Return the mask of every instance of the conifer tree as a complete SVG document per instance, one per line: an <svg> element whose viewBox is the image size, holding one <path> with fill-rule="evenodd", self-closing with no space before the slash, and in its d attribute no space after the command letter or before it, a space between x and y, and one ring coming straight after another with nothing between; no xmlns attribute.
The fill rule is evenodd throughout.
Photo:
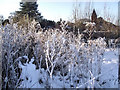
<svg viewBox="0 0 120 90"><path fill-rule="evenodd" d="M20 17L25 15L29 15L27 16L31 19L34 19L40 21L41 17L42 18L41 14L38 10L38 6L37 2L20 2L20 8L21 6L20 11L16 11L16 15L18 15Z"/></svg>

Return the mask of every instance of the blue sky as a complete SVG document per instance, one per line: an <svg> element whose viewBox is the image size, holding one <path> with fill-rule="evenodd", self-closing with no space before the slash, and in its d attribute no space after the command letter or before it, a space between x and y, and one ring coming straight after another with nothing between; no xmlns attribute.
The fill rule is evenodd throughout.
<svg viewBox="0 0 120 90"><path fill-rule="evenodd" d="M68 20L71 18L73 8L75 3L73 2L41 2L43 3L38 3L39 5L39 12L40 10L42 14L45 18L57 20L60 18L62 18ZM109 13L115 16L117 16L118 12L118 3L116 2L106 2L107 10L109 10ZM93 8L95 8L97 13L98 13L99 16L103 16L105 2L93 2ZM83 8L83 10L86 4L86 2L79 2L77 3L81 3L81 4Z"/></svg>
<svg viewBox="0 0 120 90"><path fill-rule="evenodd" d="M45 16L43 17L50 20L54 20L57 21L61 18L63 18L65 20L70 20L72 15L73 5L76 3L72 1L74 0L65 0L67 1L63 0L64 1L60 0L38 0L37 2L39 6L38 9L40 13L41 11L42 16ZM6 19L10 14L10 13L15 11L18 10L19 10L20 6L19 7L19 2L22 0L1 0L0 3L0 15L3 15ZM108 2L106 2L107 10L109 10L109 13L114 16L117 17L118 13L118 2L116 0L112 0L112 2L108 0ZM101 1L97 0L99 1L95 1L95 3L93 0L93 8L95 8L97 12L97 13L99 16L103 16L104 7L105 3L105 0ZM79 4L80 2L82 6L84 7L86 3L87 2L83 2L81 3L81 0L78 0Z"/></svg>

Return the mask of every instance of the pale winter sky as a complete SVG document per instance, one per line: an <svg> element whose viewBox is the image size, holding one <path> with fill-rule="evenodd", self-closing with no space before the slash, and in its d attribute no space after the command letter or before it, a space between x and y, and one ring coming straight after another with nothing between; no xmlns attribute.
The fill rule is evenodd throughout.
<svg viewBox="0 0 120 90"><path fill-rule="evenodd" d="M41 11L42 16L47 19L52 20L58 21L61 18L65 20L70 20L72 16L72 11L76 1L79 3L80 3L81 7L84 7L86 4L86 2L91 1L93 2L93 8L95 8L98 15L99 16L105 16L103 15L104 13L104 9L105 3L107 7L107 11L109 11L109 14L115 17L114 19L117 19L118 13L118 1L120 0L37 0L37 2L39 6L38 9L40 13ZM10 13L15 11L18 10L19 10L20 6L19 7L19 2L22 0L1 0L0 3L0 15L3 15L6 19L10 14ZM31 1L33 0L29 0L27 1Z"/></svg>

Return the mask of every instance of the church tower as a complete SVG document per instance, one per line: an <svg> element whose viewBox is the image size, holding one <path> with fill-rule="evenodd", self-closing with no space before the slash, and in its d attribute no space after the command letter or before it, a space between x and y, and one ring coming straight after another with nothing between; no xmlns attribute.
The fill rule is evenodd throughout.
<svg viewBox="0 0 120 90"><path fill-rule="evenodd" d="M94 9L91 17L91 21L96 23L97 19L97 15L95 9Z"/></svg>

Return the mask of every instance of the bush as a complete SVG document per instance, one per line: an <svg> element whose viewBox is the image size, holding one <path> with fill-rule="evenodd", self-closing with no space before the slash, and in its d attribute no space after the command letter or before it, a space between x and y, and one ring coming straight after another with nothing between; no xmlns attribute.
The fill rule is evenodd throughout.
<svg viewBox="0 0 120 90"><path fill-rule="evenodd" d="M2 77L3 82L2 87L3 85L3 88L9 87L7 88L15 88L19 87L24 80L21 77L22 69L19 65L20 63L24 66L28 63L34 58L33 64L37 65L36 66L36 70L37 69L41 71L43 68L47 74L48 72L48 76L44 77L46 78L46 82L47 82L49 76L51 81L53 80L53 76L59 75L60 77L64 78L63 82L65 83L65 82L69 83L70 87L75 87L84 82L91 79L91 71L93 75L94 76L99 75L101 72L101 65L103 58L103 56L106 45L104 38L99 38L95 40L88 40L87 44L84 41L81 34L75 35L71 32L67 32L66 30L61 31L58 29L52 30L54 29L50 29L47 31L43 32L42 30L37 33L33 31L36 31L33 25L29 24L28 26L29 28L24 27L20 29L17 26L17 24L12 25L8 25L4 28L3 29L4 31L2 32L3 36L2 38L3 42L2 47L2 57L3 67L2 65L3 71L3 79ZM53 87L50 83L47 83L48 86ZM95 69L92 69L92 64L96 67L93 67ZM26 30L28 31L26 34ZM39 80L42 82L44 81ZM84 81L79 81L82 80ZM72 84L75 83L74 85Z"/></svg>

